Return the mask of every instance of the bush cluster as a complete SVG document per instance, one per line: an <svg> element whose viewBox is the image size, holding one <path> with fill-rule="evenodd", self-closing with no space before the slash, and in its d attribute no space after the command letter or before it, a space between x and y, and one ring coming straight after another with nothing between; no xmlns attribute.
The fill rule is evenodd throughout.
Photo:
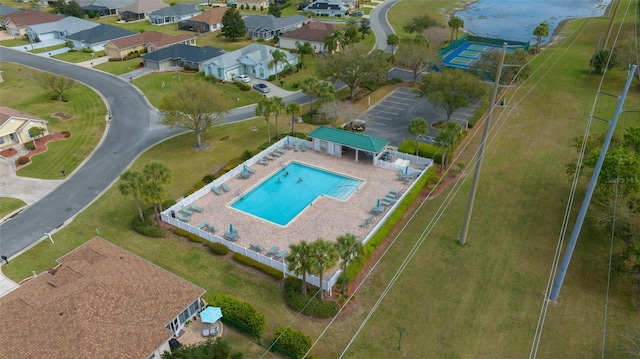
<svg viewBox="0 0 640 359"><path fill-rule="evenodd" d="M300 279L293 277L289 277L285 279L284 291L285 289L285 301L293 310L300 311L304 308L302 313L308 316L319 318L329 318L335 316L339 310L338 304L332 301L322 300L318 299L317 296L313 296L313 292L308 292L312 295L307 294L307 295L302 294L301 289L302 282ZM311 299L311 303L307 304ZM353 265L348 266L353 268Z"/></svg>
<svg viewBox="0 0 640 359"><path fill-rule="evenodd" d="M87 53L94 53L92 52L94 51L89 48L82 48L82 52Z"/></svg>
<svg viewBox="0 0 640 359"><path fill-rule="evenodd" d="M30 151L34 150L37 147L32 143L34 142L25 142L23 145Z"/></svg>
<svg viewBox="0 0 640 359"><path fill-rule="evenodd" d="M251 86L243 82L239 81L234 81L233 84L241 90L244 91L249 91L251 90Z"/></svg>
<svg viewBox="0 0 640 359"><path fill-rule="evenodd" d="M18 158L17 161L19 165L23 165L29 163L30 161L29 157L23 156L22 156Z"/></svg>
<svg viewBox="0 0 640 359"><path fill-rule="evenodd" d="M185 238L192 242L197 243L202 243L206 242L206 240L195 234L189 232L185 230L178 228L174 228L173 231L174 234Z"/></svg>
<svg viewBox="0 0 640 359"><path fill-rule="evenodd" d="M265 330L265 319L264 314L257 312L255 308L250 304L240 300L228 294L222 293L217 293L211 296L209 303L214 306L220 307L223 314L224 314L223 321L228 320L239 325L244 329L249 331L254 337L259 338Z"/></svg>
<svg viewBox="0 0 640 359"><path fill-rule="evenodd" d="M62 133L66 139L67 138L71 136L70 132L68 131L61 131L61 135Z"/></svg>
<svg viewBox="0 0 640 359"><path fill-rule="evenodd" d="M162 229L158 227L153 223L152 216L154 212L152 207L143 210L144 221L141 220L137 214L133 218L131 226L134 231L145 236L159 238L164 236ZM175 204L176 202L172 200L169 200L162 203L163 208L168 208Z"/></svg>
<svg viewBox="0 0 640 359"><path fill-rule="evenodd" d="M285 350L287 354L292 354L298 357L303 357L308 352L311 347L312 343L311 337L308 336L301 332L288 327L280 327L274 332L273 341L277 341L275 347L276 351L281 348Z"/></svg>
<svg viewBox="0 0 640 359"><path fill-rule="evenodd" d="M442 152L441 148L430 144L419 143L418 148L419 156L426 158L432 158L435 163L441 164L442 158ZM403 153L414 154L416 147L416 142L413 140L406 140L398 147L398 151ZM452 158L453 153L449 153L449 158Z"/></svg>
<svg viewBox="0 0 640 359"><path fill-rule="evenodd" d="M216 178L214 174L206 174L201 180L202 183L207 184L208 184L214 181Z"/></svg>
<svg viewBox="0 0 640 359"><path fill-rule="evenodd" d="M271 267L261 263L239 253L235 253L231 256L235 261L241 264L251 267L260 271L272 277L277 280L283 280L283 275L282 271Z"/></svg>
<svg viewBox="0 0 640 359"><path fill-rule="evenodd" d="M205 240L204 244L212 253L218 255L223 256L229 253L229 248L223 244L206 241Z"/></svg>

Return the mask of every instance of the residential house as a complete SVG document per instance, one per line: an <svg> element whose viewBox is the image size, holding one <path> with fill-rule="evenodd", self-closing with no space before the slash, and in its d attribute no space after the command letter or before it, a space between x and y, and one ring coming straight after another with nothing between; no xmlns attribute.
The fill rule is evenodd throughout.
<svg viewBox="0 0 640 359"><path fill-rule="evenodd" d="M324 43L326 36L331 34L339 28L332 24L313 21L300 28L282 35L279 38L279 47L287 49L296 49L296 42L303 44L308 42L311 46L315 53L321 53L324 49Z"/></svg>
<svg viewBox="0 0 640 359"><path fill-rule="evenodd" d="M273 60L272 51L278 50L284 53L289 64L295 66L298 62L298 55L292 53L285 50L280 50L276 48L262 44L254 43L232 52L226 53L203 63L202 66L206 75L212 75L217 78L223 80L231 80L233 76L243 74L262 79L267 79L271 76L282 71L288 63L278 63L277 68L269 66Z"/></svg>
<svg viewBox="0 0 640 359"><path fill-rule="evenodd" d="M192 4L179 4L157 10L148 15L151 24L156 25L165 25L174 23L178 23L185 20L190 19L201 13L201 10L198 9L195 4L191 3Z"/></svg>
<svg viewBox="0 0 640 359"><path fill-rule="evenodd" d="M64 17L36 10L30 8L28 9L14 12L4 15L2 23L8 33L16 37L23 37L26 33L26 28L33 25L43 24L58 21Z"/></svg>
<svg viewBox="0 0 640 359"><path fill-rule="evenodd" d="M150 31L113 40L107 43L104 47L106 55L115 58L123 58L133 52L144 53L149 53L176 44L195 45L196 37L191 35L183 34L174 36L154 31Z"/></svg>
<svg viewBox="0 0 640 359"><path fill-rule="evenodd" d="M77 2L82 8L86 13L92 12L101 16L117 15L119 9L123 8L131 4L137 0L76 0Z"/></svg>
<svg viewBox="0 0 640 359"><path fill-rule="evenodd" d="M139 0L137 1L117 10L119 16L121 20L126 21L133 21L144 20L148 18L148 15L154 11L171 6L161 0Z"/></svg>
<svg viewBox="0 0 640 359"><path fill-rule="evenodd" d="M247 32L254 40L261 39L267 40L299 28L303 26L309 19L303 16L299 15L278 18L272 15L252 15L246 17L243 19Z"/></svg>
<svg viewBox="0 0 640 359"><path fill-rule="evenodd" d="M217 31L222 28L222 18L227 9L224 7L216 7L204 12L189 19L179 22L178 27L181 30L192 31L202 33Z"/></svg>
<svg viewBox="0 0 640 359"><path fill-rule="evenodd" d="M21 286L0 298L0 315L3 321L0 331L0 345L3 357L48 359L69 358L160 358L163 353L170 350L169 341L180 333L186 322L196 316L201 307L201 298L205 290L101 238L96 237L61 257L57 266L25 281Z"/></svg>
<svg viewBox="0 0 640 359"><path fill-rule="evenodd" d="M63 39L72 34L98 26L99 24L95 22L89 21L75 17L69 16L54 22L29 26L26 30L26 33L31 41L35 42L38 41L43 41L57 39Z"/></svg>
<svg viewBox="0 0 640 359"><path fill-rule="evenodd" d="M176 44L165 48L146 54L141 57L145 67L159 71L164 71L173 67L186 67L200 71L204 71L203 63L225 53L224 50L208 46L203 47L189 46L182 44Z"/></svg>
<svg viewBox="0 0 640 359"><path fill-rule="evenodd" d="M35 116L18 110L3 106L0 106L0 150L19 144L23 144L32 140L33 139L29 134L29 130L33 127L39 127L44 129L44 133L45 135L49 133L47 127L48 121L39 118Z"/></svg>
<svg viewBox="0 0 640 359"><path fill-rule="evenodd" d="M87 48L95 52L104 50L104 46L109 42L121 38L131 36L136 34L134 32L110 25L100 24L100 25L90 29L84 30L66 37L73 42L73 48L79 50Z"/></svg>
<svg viewBox="0 0 640 359"><path fill-rule="evenodd" d="M253 9L255 5L255 10L266 9L269 7L270 1L268 0L228 0L226 4L227 4L227 7L231 7L235 5L238 9L242 6L246 9Z"/></svg>
<svg viewBox="0 0 640 359"><path fill-rule="evenodd" d="M306 11L309 11L313 13L318 16L329 16L338 17L345 16L348 11L348 6L343 5L341 1L329 0L319 0L314 2L313 2L303 9Z"/></svg>
<svg viewBox="0 0 640 359"><path fill-rule="evenodd" d="M21 10L17 9L1 4L0 5L0 17L5 17L3 16L16 12Z"/></svg>

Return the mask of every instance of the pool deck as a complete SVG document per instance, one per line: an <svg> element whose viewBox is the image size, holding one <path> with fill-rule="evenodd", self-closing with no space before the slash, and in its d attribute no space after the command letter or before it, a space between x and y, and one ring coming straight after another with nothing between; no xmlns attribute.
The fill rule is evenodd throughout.
<svg viewBox="0 0 640 359"><path fill-rule="evenodd" d="M372 164L372 160L365 158L355 163L352 152L348 152L343 159L308 149L304 152L296 152L288 149L285 154L266 165L255 164L251 167L256 171L250 178L242 179L237 176L227 181L230 192L224 192L220 195L211 192L197 200L195 204L204 209L202 213L193 213L190 224L195 226L204 221L220 229L217 235L222 236L224 231L228 231L230 223L240 236L236 244L249 248L252 244L264 247L263 255L273 246L288 250L289 245L305 240L309 242L320 237L333 242L337 237L346 233L351 233L361 238L365 238L384 214L374 215L374 221L367 227L360 227L361 223L373 214L369 213L376 204L378 199L383 199L390 190L405 191L410 183L405 183L399 179L396 172L376 167ZM234 209L229 206L237 197L236 192L247 193L254 187L265 179L281 169L279 162L286 164L295 161L365 181L345 202L325 196L319 197L314 201L285 227L280 226Z"/></svg>

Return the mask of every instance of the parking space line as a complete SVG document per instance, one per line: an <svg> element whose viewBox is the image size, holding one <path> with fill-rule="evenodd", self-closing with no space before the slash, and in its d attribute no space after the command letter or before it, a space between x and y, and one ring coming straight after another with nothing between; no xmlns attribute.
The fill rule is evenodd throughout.
<svg viewBox="0 0 640 359"><path fill-rule="evenodd" d="M399 113L395 112L393 112L381 110L374 108L370 110L370 112L373 111L380 112L393 115L399 115Z"/></svg>

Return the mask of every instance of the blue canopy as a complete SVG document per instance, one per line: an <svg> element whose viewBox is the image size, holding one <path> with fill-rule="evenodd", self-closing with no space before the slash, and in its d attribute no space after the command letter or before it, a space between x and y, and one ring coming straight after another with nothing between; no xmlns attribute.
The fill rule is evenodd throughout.
<svg viewBox="0 0 640 359"><path fill-rule="evenodd" d="M218 321L219 319L223 317L221 310L221 308L217 307L213 307L209 306L199 314L203 323L214 323Z"/></svg>

